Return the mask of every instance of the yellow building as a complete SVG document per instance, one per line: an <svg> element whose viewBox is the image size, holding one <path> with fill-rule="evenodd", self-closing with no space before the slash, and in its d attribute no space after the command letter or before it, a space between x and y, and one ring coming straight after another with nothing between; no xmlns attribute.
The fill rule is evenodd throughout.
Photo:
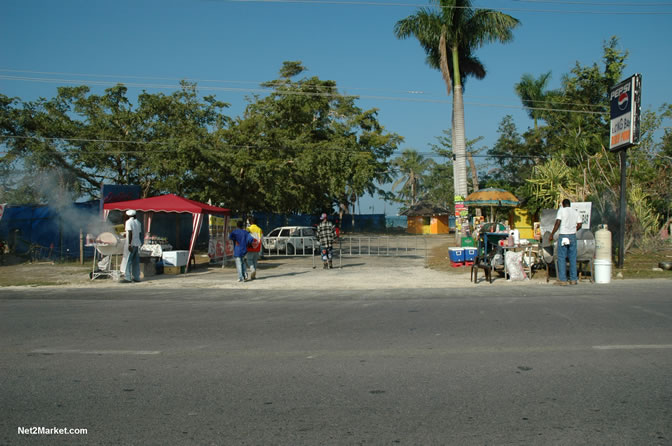
<svg viewBox="0 0 672 446"><path fill-rule="evenodd" d="M421 202L413 206L400 214L407 216L407 233L414 234L446 234L450 233L449 220L451 214L448 209Z"/></svg>

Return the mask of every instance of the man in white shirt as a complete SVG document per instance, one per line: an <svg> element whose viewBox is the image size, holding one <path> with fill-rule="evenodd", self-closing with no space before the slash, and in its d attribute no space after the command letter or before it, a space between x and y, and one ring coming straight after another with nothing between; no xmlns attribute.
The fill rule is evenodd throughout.
<svg viewBox="0 0 672 446"><path fill-rule="evenodd" d="M128 257L125 270L125 282L140 282L140 257L139 250L142 243L140 238L141 228L141 223L136 218L136 210L129 210L125 212L128 217L125 223L125 228L128 247Z"/></svg>
<svg viewBox="0 0 672 446"><path fill-rule="evenodd" d="M569 284L576 285L578 280L577 269L577 243L576 232L581 228L582 224L581 216L576 210L571 208L571 203L569 199L564 199L562 203L562 207L558 210L554 227L551 233L551 240L559 229L559 235L557 243L557 285L564 286L568 284L566 267L567 259L569 259L570 270L569 273Z"/></svg>

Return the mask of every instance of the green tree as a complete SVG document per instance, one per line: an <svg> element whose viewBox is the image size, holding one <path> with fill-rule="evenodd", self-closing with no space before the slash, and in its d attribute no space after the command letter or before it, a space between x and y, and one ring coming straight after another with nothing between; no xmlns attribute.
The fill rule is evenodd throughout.
<svg viewBox="0 0 672 446"><path fill-rule="evenodd" d="M520 24L518 20L504 13L487 9L473 9L471 0L433 0L434 8L421 8L414 14L397 22L394 31L397 38L403 39L413 36L417 39L427 54L427 63L433 68L440 70L449 94L453 92L453 116L452 123L454 140L455 166L455 189L457 195L467 196L466 151L466 143L463 92L463 84L467 76L473 76L481 80L485 75L485 68L473 54L476 49L488 43L512 41L513 29Z"/></svg>
<svg viewBox="0 0 672 446"><path fill-rule="evenodd" d="M262 85L273 90L268 96L252 98L243 116L235 120L230 129L219 133L219 163L223 168L229 197L236 197L235 206L242 211L258 210L276 212L296 211L310 213L331 209L335 205L345 212L364 192L377 193L388 178L389 163L387 159L402 140L400 136L385 131L378 121L376 109L363 110L355 105L356 97L340 95L334 81L310 77L292 80L306 70L299 62L285 62L280 71L280 78Z"/></svg>
<svg viewBox="0 0 672 446"><path fill-rule="evenodd" d="M425 183L427 171L433 167L434 162L430 159L424 157L415 150L411 149L406 149L396 158L392 160L392 164L396 169L400 176L392 185L392 191L401 186L400 190L397 194L397 201L404 203L408 206L412 206L416 204L422 196L425 188Z"/></svg>
<svg viewBox="0 0 672 446"><path fill-rule="evenodd" d="M563 157L568 165L573 167L585 164L590 156L600 151L602 146L608 147L609 129L609 89L621 80L628 53L618 49L618 39L614 37L603 44L602 68L597 62L587 67L577 63L570 73L563 76L561 89L549 93L549 102L551 110L542 112L544 121L548 124L540 131L545 141L549 153Z"/></svg>
<svg viewBox="0 0 672 446"><path fill-rule="evenodd" d="M551 76L551 71L542 74L536 79L530 74L524 74L520 82L515 85L516 94L519 96L531 119L533 119L535 132L538 128L538 120L543 118L543 109L546 105L547 96L546 87Z"/></svg>
<svg viewBox="0 0 672 446"><path fill-rule="evenodd" d="M455 156L453 148L452 130L444 130L442 136L437 137L438 144L430 144L430 146L435 153L440 156L450 160L446 163L446 167L450 170L450 176L454 176L454 163ZM475 146L485 138L482 135L474 139L466 141L466 157L468 161L471 174L471 188L468 190L475 191L479 190L480 186L478 168L474 158L481 152L487 148L485 147L476 148ZM454 200L454 193L450 200L451 206Z"/></svg>

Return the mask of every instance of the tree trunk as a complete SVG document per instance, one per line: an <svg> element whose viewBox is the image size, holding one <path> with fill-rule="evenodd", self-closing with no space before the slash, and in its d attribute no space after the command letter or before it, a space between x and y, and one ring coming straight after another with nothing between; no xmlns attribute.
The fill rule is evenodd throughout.
<svg viewBox="0 0 672 446"><path fill-rule="evenodd" d="M467 156L471 172L472 180L472 191L475 192L479 190L479 182L477 170L473 156L472 152L467 152Z"/></svg>
<svg viewBox="0 0 672 446"><path fill-rule="evenodd" d="M455 194L466 198L467 192L466 153L465 122L463 98L461 85L455 85L453 95L453 110L454 114L453 131L453 150L455 155L454 168L454 174L456 178L456 189Z"/></svg>
<svg viewBox="0 0 672 446"><path fill-rule="evenodd" d="M452 52L454 73L453 74L453 112L454 116L453 127L453 150L455 155L454 174L457 177L455 194L466 198L467 193L466 153L466 135L464 113L464 107L462 89L459 71L459 58L457 47L453 47Z"/></svg>

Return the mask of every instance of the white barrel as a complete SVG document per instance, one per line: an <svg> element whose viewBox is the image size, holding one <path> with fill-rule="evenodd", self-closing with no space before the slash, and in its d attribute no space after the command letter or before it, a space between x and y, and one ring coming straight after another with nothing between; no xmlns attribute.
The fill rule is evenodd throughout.
<svg viewBox="0 0 672 446"><path fill-rule="evenodd" d="M595 234L595 260L608 260L611 264L612 256L612 236L611 232L607 228L607 224L603 225L600 225L598 229Z"/></svg>
<svg viewBox="0 0 672 446"><path fill-rule="evenodd" d="M515 230L510 230L509 234L510 236L513 240L513 244L515 245L519 245L520 241L520 233L518 229L513 229Z"/></svg>
<svg viewBox="0 0 672 446"><path fill-rule="evenodd" d="M594 279L595 283L602 284L607 284L611 282L611 272L612 264L611 260L599 260L597 259L593 261L594 275Z"/></svg>

